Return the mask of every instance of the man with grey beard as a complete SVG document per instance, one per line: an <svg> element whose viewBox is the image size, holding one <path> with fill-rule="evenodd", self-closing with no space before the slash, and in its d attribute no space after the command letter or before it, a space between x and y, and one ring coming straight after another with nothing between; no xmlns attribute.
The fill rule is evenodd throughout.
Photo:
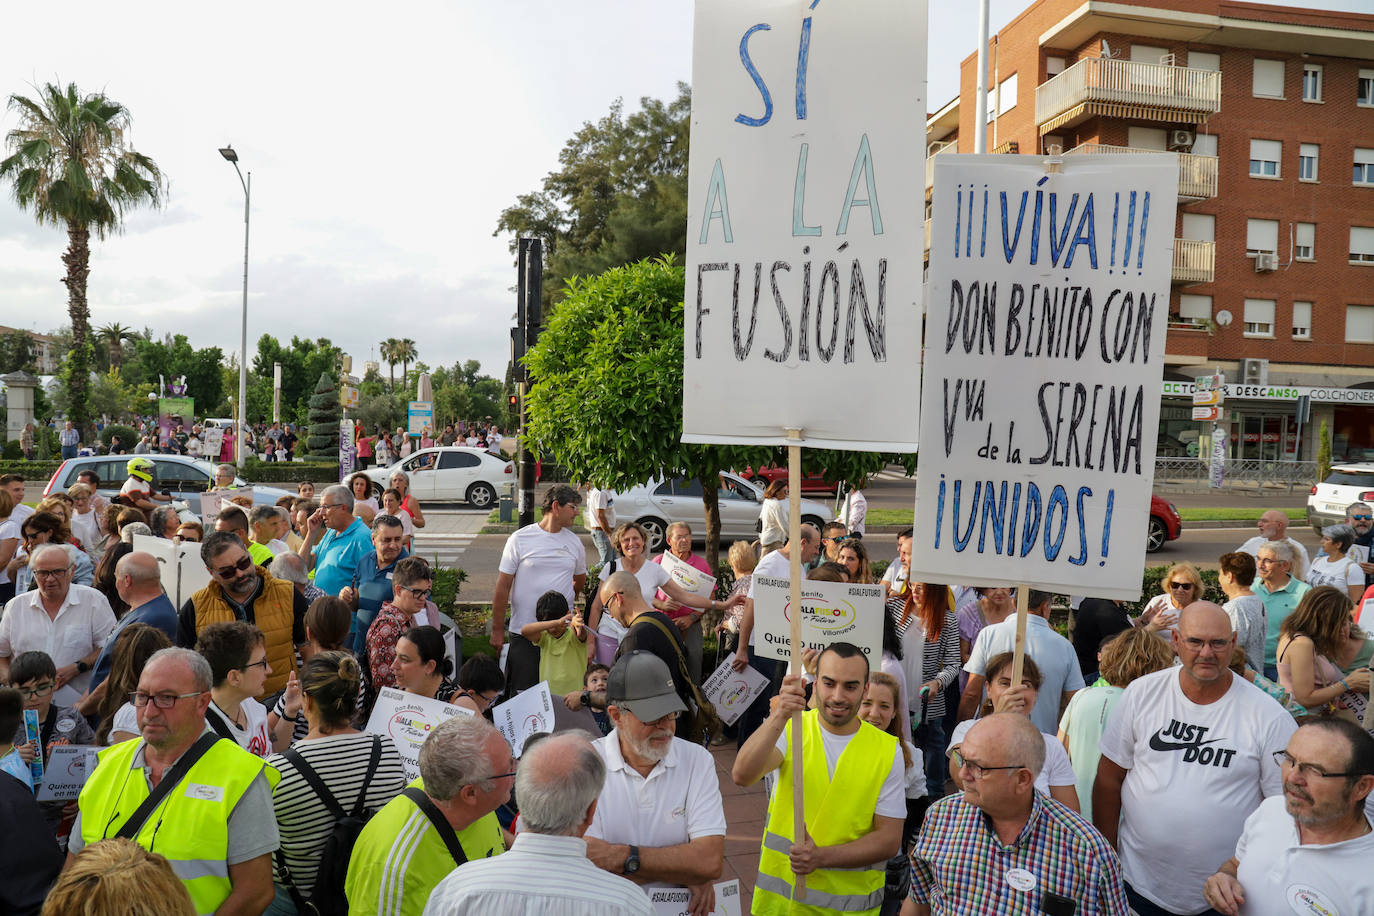
<svg viewBox="0 0 1374 916"><path fill-rule="evenodd" d="M1316 913L1374 913L1374 878L1367 865L1374 853L1374 836L1364 807L1374 784L1374 738L1353 723L1337 718L1313 718L1297 730L1284 750L1273 753L1283 769L1283 795L1266 799L1246 822L1234 856L1205 882L1204 897L1215 910L1227 916L1266 916L1301 911Z"/></svg>
<svg viewBox="0 0 1374 916"><path fill-rule="evenodd" d="M610 671L607 688L608 715L616 728L593 744L607 763L606 781L586 836L588 858L599 867L651 889L687 887L691 892L689 911L693 916L705 916L715 910L714 883L721 874L726 823L713 757L702 747L675 737L676 717L685 710L667 665L655 653L641 650L624 653Z"/></svg>

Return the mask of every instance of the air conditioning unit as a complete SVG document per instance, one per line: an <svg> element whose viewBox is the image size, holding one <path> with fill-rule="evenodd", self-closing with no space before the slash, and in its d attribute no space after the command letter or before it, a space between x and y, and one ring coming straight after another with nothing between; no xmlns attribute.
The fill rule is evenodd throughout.
<svg viewBox="0 0 1374 916"><path fill-rule="evenodd" d="M1247 385L1256 385L1263 386L1268 384L1268 375L1269 363L1268 359L1252 358L1241 359L1241 383Z"/></svg>
<svg viewBox="0 0 1374 916"><path fill-rule="evenodd" d="M1255 272L1268 272L1275 271L1278 266L1278 257L1276 252L1261 251L1257 253L1255 260Z"/></svg>
<svg viewBox="0 0 1374 916"><path fill-rule="evenodd" d="M1196 132L1191 130L1181 129L1171 131L1170 135L1169 150L1186 152L1192 149L1196 140Z"/></svg>

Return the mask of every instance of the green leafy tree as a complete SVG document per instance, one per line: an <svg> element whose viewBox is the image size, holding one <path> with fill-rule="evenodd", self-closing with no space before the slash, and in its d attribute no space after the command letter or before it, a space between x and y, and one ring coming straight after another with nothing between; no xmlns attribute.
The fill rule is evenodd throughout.
<svg viewBox="0 0 1374 916"><path fill-rule="evenodd" d="M29 333L15 328L0 338L0 374L6 374L22 370L31 373L36 371L34 342Z"/></svg>
<svg viewBox="0 0 1374 916"><path fill-rule="evenodd" d="M412 339L406 338L398 341L394 356L403 365L402 384L408 395L409 391L408 369L410 363L415 361L418 357L416 342Z"/></svg>
<svg viewBox="0 0 1374 916"><path fill-rule="evenodd" d="M337 378L342 352L326 338L311 340L293 336L289 345L284 345L271 335L265 333L258 341L256 354L250 367L250 419L269 419L271 414L273 369L274 363L281 363L282 369L281 416L286 422L296 422L305 417L314 382L323 373Z"/></svg>
<svg viewBox="0 0 1374 916"><path fill-rule="evenodd" d="M510 235L512 252L519 236L539 237L544 243L544 303L546 307L561 299L568 278L597 274L616 266L668 254L685 255L688 143L691 107L690 86L679 82L677 99L667 102L647 97L640 99L640 110L626 117L620 99L612 105L609 114L595 123L587 122L565 145L559 157L560 168L546 175L539 191L520 195L515 204L502 212L494 236Z"/></svg>
<svg viewBox="0 0 1374 916"><path fill-rule="evenodd" d="M6 145L12 155L0 161L0 177L12 182L14 198L21 208L32 211L40 223L66 226L69 246L63 256L73 343L62 372L62 383L69 392L70 419L89 433L88 387L93 351L90 343L87 283L90 267L90 235L93 230L99 240L121 230L126 210L146 205L160 206L165 195L164 179L156 163L127 144L130 122L128 110L102 93L82 94L74 83L62 87L48 82L38 92L37 100L16 94L9 97L9 108L18 115L19 125L6 135Z"/></svg>
<svg viewBox="0 0 1374 916"><path fill-rule="evenodd" d="M308 420L309 428L307 441L308 457L313 460L337 461L341 410L337 383L330 373L322 373L309 400Z"/></svg>
<svg viewBox="0 0 1374 916"><path fill-rule="evenodd" d="M1320 425L1319 431L1318 448L1316 458L1317 469L1316 482L1324 481L1330 472L1331 464L1332 445L1330 432L1327 421L1323 419Z"/></svg>
<svg viewBox="0 0 1374 916"><path fill-rule="evenodd" d="M122 362L124 344L131 342L137 338L132 329L116 322L111 322L96 330L95 335L97 340L104 348L109 368L113 370L119 370Z"/></svg>
<svg viewBox="0 0 1374 916"><path fill-rule="evenodd" d="M397 354L400 341L393 337L380 341L380 352L382 360L388 364L390 388L393 392L395 388L394 367L400 360Z"/></svg>

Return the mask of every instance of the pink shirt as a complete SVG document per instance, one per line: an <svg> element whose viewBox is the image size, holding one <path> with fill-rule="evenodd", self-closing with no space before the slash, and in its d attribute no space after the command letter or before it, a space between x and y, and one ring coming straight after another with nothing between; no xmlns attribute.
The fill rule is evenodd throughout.
<svg viewBox="0 0 1374 916"><path fill-rule="evenodd" d="M704 558L692 552L684 562L708 576L714 575ZM674 619L692 614L696 609L684 605L673 611L665 612L670 618ZM660 589L656 594L657 600L667 600L671 597ZM653 562L662 565L662 554L654 557Z"/></svg>

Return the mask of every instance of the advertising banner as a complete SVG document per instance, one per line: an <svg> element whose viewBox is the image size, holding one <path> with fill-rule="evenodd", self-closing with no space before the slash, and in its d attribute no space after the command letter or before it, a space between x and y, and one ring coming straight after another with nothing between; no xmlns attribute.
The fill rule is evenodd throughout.
<svg viewBox="0 0 1374 916"><path fill-rule="evenodd" d="M802 638L805 648L820 650L835 642L849 642L863 650L875 667L881 661L884 589L881 584L840 583L808 580L802 583ZM789 583L787 579L754 576L754 650L758 656L787 660L791 658Z"/></svg>
<svg viewBox="0 0 1374 916"><path fill-rule="evenodd" d="M457 715L473 715L470 710L434 699L402 691L395 688L386 687L381 689L365 730L372 734L389 736L395 745L406 771L408 781L419 777L418 753L431 731L441 723Z"/></svg>

